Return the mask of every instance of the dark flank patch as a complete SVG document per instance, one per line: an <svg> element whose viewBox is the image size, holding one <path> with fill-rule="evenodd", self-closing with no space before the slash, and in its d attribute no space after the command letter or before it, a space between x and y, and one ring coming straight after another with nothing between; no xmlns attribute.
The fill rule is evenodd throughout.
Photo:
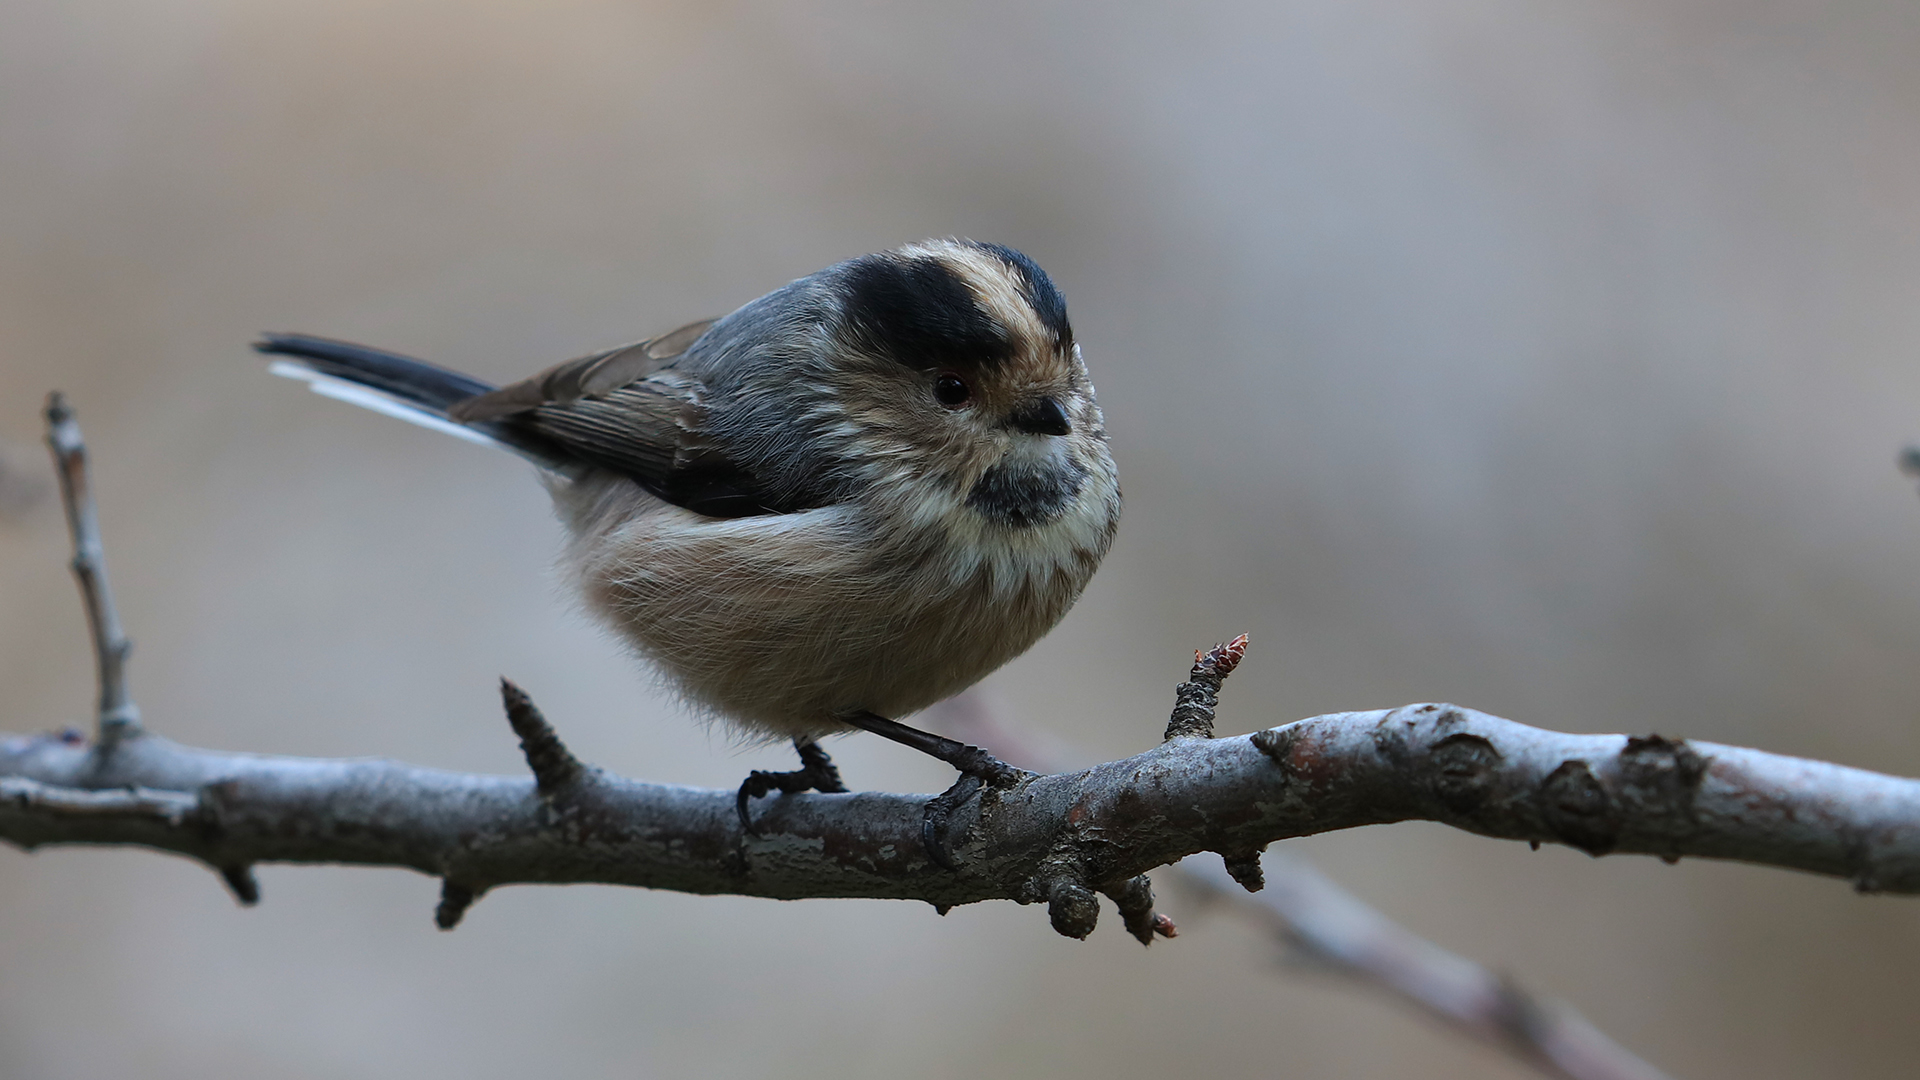
<svg viewBox="0 0 1920 1080"><path fill-rule="evenodd" d="M998 258L1017 274L1020 281L1022 294L1043 324L1053 336L1056 347L1066 349L1073 341L1064 298L1044 270L1025 254L1004 245L984 243L977 246Z"/></svg>
<svg viewBox="0 0 1920 1080"><path fill-rule="evenodd" d="M995 465L982 474L968 494L967 505L994 522L1013 528L1027 528L1047 523L1061 515L1077 497L1086 478L1086 471L1076 464L1051 464L1020 462Z"/></svg>
<svg viewBox="0 0 1920 1080"><path fill-rule="evenodd" d="M977 305L969 285L938 259L873 255L854 260L847 270L847 313L852 322L869 338L871 344L903 363L916 368L973 368L1002 364L1013 354L1007 331Z"/></svg>
<svg viewBox="0 0 1920 1080"><path fill-rule="evenodd" d="M735 518L795 512L815 505L804 498L782 499L772 493L744 468L717 455L710 456L673 471L660 481L641 484L667 501L698 513L717 518Z"/></svg>

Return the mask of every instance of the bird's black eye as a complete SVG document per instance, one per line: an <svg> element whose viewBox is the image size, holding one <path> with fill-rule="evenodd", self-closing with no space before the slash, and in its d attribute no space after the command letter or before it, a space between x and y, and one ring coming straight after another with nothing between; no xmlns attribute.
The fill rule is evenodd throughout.
<svg viewBox="0 0 1920 1080"><path fill-rule="evenodd" d="M957 408L966 404L970 400L971 390L967 383L955 374L945 373L937 377L933 385L934 396L939 403L949 408Z"/></svg>

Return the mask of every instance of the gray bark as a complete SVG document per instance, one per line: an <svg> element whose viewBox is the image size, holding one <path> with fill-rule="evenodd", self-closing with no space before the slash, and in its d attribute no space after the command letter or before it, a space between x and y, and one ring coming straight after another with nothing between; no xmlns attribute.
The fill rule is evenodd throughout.
<svg viewBox="0 0 1920 1080"><path fill-rule="evenodd" d="M10 739L0 745L0 837L24 847L63 843L136 844L188 855L225 871L269 861L407 866L477 893L502 884L590 882L781 898L852 897L919 899L942 907L995 899L1048 901L1068 884L1104 889L1198 851L1249 852L1277 839L1420 818L1495 837L1574 846L1590 852L1732 859L1847 878L1863 891L1920 892L1920 782L1718 744L1550 732L1452 706L1429 704L1375 712L1330 714L1237 738L1177 738L1136 756L1078 771L1032 776L1003 791L986 790L955 818L957 872L933 866L920 846L922 796L874 793L777 796L756 806L757 836L744 835L733 812L733 792L643 783L584 768L543 795L532 777L464 775L376 760L323 760L223 753L188 748L146 732L92 745L69 736ZM79 792L127 791L127 796L84 806Z"/></svg>

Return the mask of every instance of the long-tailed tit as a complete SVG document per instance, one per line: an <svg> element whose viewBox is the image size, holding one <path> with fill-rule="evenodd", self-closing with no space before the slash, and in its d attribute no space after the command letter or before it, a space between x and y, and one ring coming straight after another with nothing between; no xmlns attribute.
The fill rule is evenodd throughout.
<svg viewBox="0 0 1920 1080"><path fill-rule="evenodd" d="M1120 493L1103 423L1060 293L1035 262L1005 246L939 239L850 260L797 280L734 311L651 340L579 358L502 388L406 357L328 339L275 333L255 346L279 357L275 371L309 381L317 391L519 453L539 465L570 539L563 563L591 609L701 710L753 734L791 738L803 759L796 773L753 772L738 793L741 822L750 830L749 800L775 791L845 790L817 738L858 727L923 750L962 769L960 782L928 806L926 835L931 856L944 863L946 817L984 783L1007 783L1017 772L978 749L897 723L897 719L960 691L1027 649L1067 613L1107 551L1120 514Z"/></svg>

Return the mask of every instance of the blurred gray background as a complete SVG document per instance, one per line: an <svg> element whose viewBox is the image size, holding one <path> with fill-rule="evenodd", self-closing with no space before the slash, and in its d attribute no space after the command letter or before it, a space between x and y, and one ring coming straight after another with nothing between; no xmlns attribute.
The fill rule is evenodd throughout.
<svg viewBox="0 0 1920 1080"><path fill-rule="evenodd" d="M959 234L1023 247L1062 283L1105 407L1129 502L1118 546L1061 629L986 685L1018 721L1106 757L1152 745L1193 648L1247 630L1253 659L1228 689L1222 720L1237 732L1330 710L1443 698L1559 730L1662 731L1920 775L1920 499L1892 463L1920 422L1920 6L1896 2L973 4L5 0L0 3L0 454L11 472L44 479L37 408L49 388L71 393L94 449L110 562L137 650L132 687L155 729L196 745L511 772L521 768L493 690L503 672L531 689L582 755L630 776L720 786L786 758L686 724L561 594L550 571L558 530L521 463L312 396L267 374L245 346L258 329L302 330L380 343L499 378L716 313L831 261L928 235ZM204 868L137 850L0 851L0 1078L973 1076L1518 1077L1525 1071L1337 981L1283 969L1250 929L1166 899L1185 933L1146 952L1109 922L1084 945L1054 936L1038 909L695 897L598 887L503 889L448 935L431 928L436 883L400 870L265 868L263 905L240 911ZM1780 871L1543 851L1410 824L1290 844L1414 929L1568 1000L1660 1066L1692 1078L1910 1075L1920 1043L1920 905ZM56 502L8 497L0 524L0 730L85 722L93 677ZM936 791L949 776L905 751L856 738L833 749L857 786Z"/></svg>

